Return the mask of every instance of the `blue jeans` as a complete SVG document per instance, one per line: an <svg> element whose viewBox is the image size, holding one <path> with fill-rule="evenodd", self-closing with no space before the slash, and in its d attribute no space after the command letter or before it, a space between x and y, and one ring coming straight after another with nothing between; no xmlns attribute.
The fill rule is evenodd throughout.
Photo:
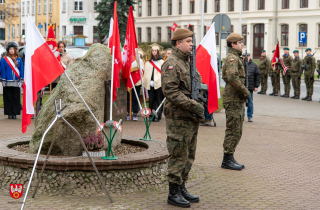
<svg viewBox="0 0 320 210"><path fill-rule="evenodd" d="M212 114L209 114L208 109L208 100L207 103L204 104L204 111L205 121L211 121L213 118ZM206 97L207 99L208 95L208 91L205 91L204 93L204 97Z"/></svg>
<svg viewBox="0 0 320 210"><path fill-rule="evenodd" d="M253 112L253 92L250 92L250 99L248 103L247 112L247 114L248 118L252 118ZM245 110L246 106L244 106L243 113L243 117L245 117Z"/></svg>

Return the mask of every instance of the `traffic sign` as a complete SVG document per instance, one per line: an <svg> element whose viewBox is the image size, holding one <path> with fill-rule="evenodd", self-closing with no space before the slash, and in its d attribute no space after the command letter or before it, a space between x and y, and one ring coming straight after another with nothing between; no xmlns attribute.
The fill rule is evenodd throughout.
<svg viewBox="0 0 320 210"><path fill-rule="evenodd" d="M224 33L228 32L229 28L230 30L231 25L231 21L229 17L227 16L229 15L223 14L218 14L213 18L212 22L215 22L215 32L218 33Z"/></svg>
<svg viewBox="0 0 320 210"><path fill-rule="evenodd" d="M299 43L307 43L307 37L306 32L299 32Z"/></svg>
<svg viewBox="0 0 320 210"><path fill-rule="evenodd" d="M38 28L43 28L43 25L39 24L38 23Z"/></svg>
<svg viewBox="0 0 320 210"><path fill-rule="evenodd" d="M70 31L70 36L73 36L73 31Z"/></svg>

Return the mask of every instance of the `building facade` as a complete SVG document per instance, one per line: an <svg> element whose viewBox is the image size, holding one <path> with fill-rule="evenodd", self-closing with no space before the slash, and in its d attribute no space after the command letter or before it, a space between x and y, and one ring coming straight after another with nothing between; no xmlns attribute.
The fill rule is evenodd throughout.
<svg viewBox="0 0 320 210"><path fill-rule="evenodd" d="M69 45L71 43L67 37L77 35L81 35L85 36L85 44L88 45L99 42L97 34L97 27L98 23L95 19L99 14L94 10L94 6L101 2L101 0L60 0L60 27L61 25L60 36L61 38L65 37Z"/></svg>
<svg viewBox="0 0 320 210"><path fill-rule="evenodd" d="M298 35L299 31L307 31L307 43L303 45L304 50L308 47L315 51L319 52L315 57L320 60L320 4L320 0L278 0L278 21L277 25L275 24L276 16L276 0L242 0L241 11L241 27L239 19L240 0L205 0L204 29L205 34L215 15L222 13L228 15L231 20L231 27L228 31L240 33L244 36L244 49L253 54L253 58L259 58L261 50L265 49L269 58L275 46L276 40L276 28L277 30L277 38L279 41L280 48L289 47L291 55L293 50L300 50L300 57L301 55L302 44L299 44L299 39ZM137 0L135 15L137 36L138 42L168 42L172 35L170 28L174 22L180 27L187 28L191 23L191 29L196 33L197 43L200 44L201 18L201 0ZM226 54L226 40L221 40L222 58ZM216 33L217 47L219 51L219 37Z"/></svg>
<svg viewBox="0 0 320 210"><path fill-rule="evenodd" d="M0 41L1 43L5 43L9 41L15 41L19 42L21 37L20 30L20 0L0 0L0 10L1 8L0 15Z"/></svg>

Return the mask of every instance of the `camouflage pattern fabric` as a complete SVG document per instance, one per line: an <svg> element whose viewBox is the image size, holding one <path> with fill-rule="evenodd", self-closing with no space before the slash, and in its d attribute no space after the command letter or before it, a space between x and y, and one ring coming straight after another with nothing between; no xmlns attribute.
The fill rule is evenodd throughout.
<svg viewBox="0 0 320 210"><path fill-rule="evenodd" d="M243 113L244 103L234 102L232 103L223 103L224 109L225 107L226 121L226 128L224 141L223 145L224 151L224 153L229 154L233 154L240 140L242 135L243 121Z"/></svg>
<svg viewBox="0 0 320 210"><path fill-rule="evenodd" d="M278 64L277 64L274 70L272 71L271 76L271 80L273 88L273 93L279 93L279 83L280 77L279 72L280 74L280 68Z"/></svg>
<svg viewBox="0 0 320 210"><path fill-rule="evenodd" d="M300 96L300 92L301 78L301 74L302 58L301 60L298 56L297 58L293 59L291 70L292 81L292 85L294 89L294 95L296 96Z"/></svg>
<svg viewBox="0 0 320 210"><path fill-rule="evenodd" d="M258 63L258 67L261 73L261 90L262 92L266 92L268 88L268 73L271 73L272 71L270 59L268 57L264 56L265 57L261 57Z"/></svg>
<svg viewBox="0 0 320 210"><path fill-rule="evenodd" d="M287 67L291 67L286 71L286 73L287 74L283 75L283 70L284 72L282 65L282 63L280 66L282 75L282 79L285 87L285 94L289 95L291 86L290 84L291 76L291 70L293 58L288 54L286 55L284 55L283 58L284 65Z"/></svg>
<svg viewBox="0 0 320 210"><path fill-rule="evenodd" d="M244 68L243 61L240 57L242 53L241 51L231 48L230 47L227 56L225 59L225 64L224 68L222 72L222 79L226 82L226 86L223 92L223 105L225 109L226 119L226 128L224 142L224 153L230 154L233 153L241 138L242 133L243 115L244 102L246 97L250 97L250 93L245 87L245 72Z"/></svg>
<svg viewBox="0 0 320 210"><path fill-rule="evenodd" d="M306 65L307 63L308 58L310 59L309 64L308 62L308 67L306 69L304 73L305 77L304 78L306 86L307 92L307 96L312 96L313 94L314 75L314 72L316 68L316 63L315 58L311 55L308 57L306 56L303 60L303 61L302 65Z"/></svg>
<svg viewBox="0 0 320 210"><path fill-rule="evenodd" d="M166 130L167 138L166 142L169 153L168 169L168 173L167 178L170 183L175 183L181 185L183 181L188 181L188 175L190 171L195 158L197 142L197 137L198 133L199 123L193 121L166 119Z"/></svg>

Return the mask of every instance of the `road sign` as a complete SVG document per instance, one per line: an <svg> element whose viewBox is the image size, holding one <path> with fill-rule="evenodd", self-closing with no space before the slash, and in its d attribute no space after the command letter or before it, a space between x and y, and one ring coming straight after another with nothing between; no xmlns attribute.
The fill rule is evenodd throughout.
<svg viewBox="0 0 320 210"><path fill-rule="evenodd" d="M215 22L215 32L218 33L224 33L228 32L229 28L230 30L231 25L231 21L229 17L225 14L220 14L216 15L213 19L212 22Z"/></svg>
<svg viewBox="0 0 320 210"><path fill-rule="evenodd" d="M73 31L70 31L70 36L73 36Z"/></svg>
<svg viewBox="0 0 320 210"><path fill-rule="evenodd" d="M38 23L38 28L43 28L43 25L39 24Z"/></svg>
<svg viewBox="0 0 320 210"><path fill-rule="evenodd" d="M307 43L307 37L306 32L299 32L299 43Z"/></svg>

